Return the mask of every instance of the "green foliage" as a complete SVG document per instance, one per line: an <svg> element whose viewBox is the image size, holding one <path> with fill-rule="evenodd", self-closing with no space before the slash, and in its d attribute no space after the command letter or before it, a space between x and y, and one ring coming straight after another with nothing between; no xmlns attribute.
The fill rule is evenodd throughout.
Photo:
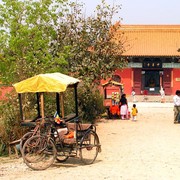
<svg viewBox="0 0 180 180"><path fill-rule="evenodd" d="M48 117L53 117L54 113L55 115L56 109L56 93L44 93L44 103L45 101L44 106L45 116Z"/></svg>
<svg viewBox="0 0 180 180"><path fill-rule="evenodd" d="M3 141L0 136L0 156L3 156L7 154L7 150L5 142L3 142Z"/></svg>
<svg viewBox="0 0 180 180"><path fill-rule="evenodd" d="M18 96L15 94L14 96L12 92L11 96L8 96L8 99L4 100L1 104L0 107L0 111L1 117L0 115L1 122L0 131L0 135L2 139L3 143L4 141L6 146L8 145L8 142L19 139L22 135L23 134L23 130L20 127L20 123L19 106L16 96Z"/></svg>
<svg viewBox="0 0 180 180"><path fill-rule="evenodd" d="M44 102L45 116L52 116L50 117L54 116L55 113L57 109L56 104L56 93L44 93ZM74 90L70 88L66 88L68 89L63 93L64 105L65 109L64 110L65 116L72 113L75 113L75 105L74 92L73 92ZM59 97L60 103L60 113L62 108L61 105L62 105L61 102L61 97ZM62 114L59 115L62 116Z"/></svg>
<svg viewBox="0 0 180 180"><path fill-rule="evenodd" d="M81 116L83 120L94 123L97 117L101 114L105 112L105 109L103 105L103 98L100 94L98 90L94 90L87 86L82 86L84 87L80 87L79 90L78 96L79 104L80 116Z"/></svg>
<svg viewBox="0 0 180 180"><path fill-rule="evenodd" d="M64 12L65 22L60 22L59 35L57 40L59 43L58 49L61 49L66 44L70 49L70 55L68 59L69 71L76 73L77 77L81 78L85 82L90 84L91 86L99 80L103 78L111 77L115 69L124 67L127 62L120 56L124 50L123 43L123 34L119 33L120 24L113 25L112 22L113 15L118 12L121 6L114 6L112 7L106 4L107 3L103 0L101 4L97 6L94 16L86 18L82 11L83 4L78 4L74 3L70 3L71 11Z"/></svg>
<svg viewBox="0 0 180 180"><path fill-rule="evenodd" d="M0 6L0 27L1 25L0 34L0 47L2 55L3 55L0 62L0 69L1 81L5 83L16 82L27 78L40 73L61 71L62 72L66 72L63 68L67 66L66 55L66 51L59 53L52 53L55 51L51 47L51 43L56 40L57 36L57 23L58 19L62 14L66 1L55 0L36 1L32 1L26 0L22 1L3 0L3 2ZM57 13L61 9L61 13Z"/></svg>
<svg viewBox="0 0 180 180"><path fill-rule="evenodd" d="M7 151L8 143L15 140L20 139L25 132L29 131L29 128L22 127L21 125L21 121L19 105L19 101L17 98L17 94L14 92L10 92L5 99L1 101L0 108L0 138L1 136L0 140L2 140L3 144L0 143L0 148L6 147L6 151ZM33 118L37 117L37 114L35 94L29 94L31 93L27 94L23 94L22 98L23 112L24 117L28 119L28 118L32 120Z"/></svg>
<svg viewBox="0 0 180 180"><path fill-rule="evenodd" d="M36 94L34 93L24 93L26 94L21 94L22 99L22 103L23 117L26 119L32 120L36 118L37 118L37 103ZM14 106L19 106L18 102L19 103L18 101L17 104Z"/></svg>
<svg viewBox="0 0 180 180"><path fill-rule="evenodd" d="M113 26L112 21L113 15L119 11L120 6L110 6L103 0L96 8L94 16L86 17L83 13L84 4L66 0L46 0L42 1L38 0L31 1L27 0L12 0L4 0L0 5L0 47L1 51L0 62L0 76L2 83L10 83L19 81L40 73L52 72L56 72L56 71L64 73L70 72L75 73L77 77L88 83L93 84L102 78L111 77L115 69L124 67L127 63L120 55L124 50L122 38L124 36L118 32L120 25Z"/></svg>
<svg viewBox="0 0 180 180"><path fill-rule="evenodd" d="M72 113L75 113L75 98L74 89L70 88L68 88L64 94L64 102L65 112L65 116Z"/></svg>

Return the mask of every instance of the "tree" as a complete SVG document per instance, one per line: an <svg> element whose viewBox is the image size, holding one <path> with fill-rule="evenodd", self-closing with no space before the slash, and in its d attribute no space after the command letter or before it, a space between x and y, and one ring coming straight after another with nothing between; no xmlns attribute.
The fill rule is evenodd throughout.
<svg viewBox="0 0 180 180"><path fill-rule="evenodd" d="M31 0L33 1L25 0L24 1L18 0L3 0L0 6L0 47L1 51L0 62L0 68L1 82L7 83L20 81L33 75L46 72L50 72L59 71L63 72L63 66L66 66L67 63L65 59L64 54L60 52L55 54L52 53L51 43L56 39L57 35L58 19L63 16L63 11L66 11L66 0L46 0L40 1Z"/></svg>
<svg viewBox="0 0 180 180"><path fill-rule="evenodd" d="M83 13L83 4L70 3L71 10L64 14L65 22L61 21L57 39L58 43L58 51L60 51L63 46L69 47L70 53L67 59L68 61L68 70L74 73L85 82L92 85L92 83L97 82L101 79L112 75L115 69L124 67L127 63L121 56L122 52L124 52L123 34L119 32L120 23L112 24L113 17L115 13L117 13L121 6L114 6L106 5L106 1L102 0L102 3L96 7L95 16L87 17Z"/></svg>
<svg viewBox="0 0 180 180"><path fill-rule="evenodd" d="M22 80L36 74L40 73L60 71L61 72L71 72L91 84L94 81L111 75L116 68L123 67L126 63L120 56L124 50L123 47L122 39L118 37L116 32L120 26L116 24L116 28L112 23L112 19L114 15L120 8L120 6L114 6L106 5L106 1L102 0L101 4L97 6L94 16L86 17L83 13L83 4L67 0L31 0L3 0L0 6L0 23L1 27L0 32L0 45L1 51L0 60L0 70L1 80L8 83Z"/></svg>

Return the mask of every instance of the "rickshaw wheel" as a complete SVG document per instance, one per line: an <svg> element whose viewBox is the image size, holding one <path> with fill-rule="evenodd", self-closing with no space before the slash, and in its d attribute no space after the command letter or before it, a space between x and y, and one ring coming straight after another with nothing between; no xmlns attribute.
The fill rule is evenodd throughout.
<svg viewBox="0 0 180 180"><path fill-rule="evenodd" d="M81 141L80 146L80 157L81 161L85 164L92 164L95 160L98 154L99 150L99 139L96 133L92 131L90 131L84 135Z"/></svg>
<svg viewBox="0 0 180 180"><path fill-rule="evenodd" d="M22 155L23 159L27 166L34 170L42 170L46 169L52 165L55 160L57 152L56 149L54 142L52 139L48 139L47 136L33 136L27 140L24 145L22 151Z"/></svg>
<svg viewBox="0 0 180 180"><path fill-rule="evenodd" d="M65 152L58 152L57 155L56 160L61 163L61 162L65 162L69 157L70 156L67 156L63 153Z"/></svg>
<svg viewBox="0 0 180 180"><path fill-rule="evenodd" d="M66 154L64 151L64 150L62 146L64 145L59 144L61 145L56 145L57 153L57 155L56 160L61 163L62 162L64 162L70 157L67 155Z"/></svg>

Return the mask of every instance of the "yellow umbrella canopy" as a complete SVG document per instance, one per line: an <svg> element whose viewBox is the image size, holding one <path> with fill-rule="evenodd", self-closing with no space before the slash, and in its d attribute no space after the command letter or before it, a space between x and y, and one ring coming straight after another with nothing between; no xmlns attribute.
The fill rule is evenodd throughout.
<svg viewBox="0 0 180 180"><path fill-rule="evenodd" d="M17 83L13 84L17 93L36 92L64 92L69 85L73 85L80 82L80 80L69 76L64 74L58 73L48 73L46 74L40 74L27 79Z"/></svg>

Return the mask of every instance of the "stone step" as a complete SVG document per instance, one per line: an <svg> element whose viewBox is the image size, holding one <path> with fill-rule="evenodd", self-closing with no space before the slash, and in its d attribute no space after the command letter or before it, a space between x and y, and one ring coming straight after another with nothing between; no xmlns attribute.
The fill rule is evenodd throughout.
<svg viewBox="0 0 180 180"><path fill-rule="evenodd" d="M168 102L172 103L173 102L173 98L172 94L171 96L165 96L165 97L164 101L162 100L160 95L147 95L145 98L144 95L136 95L135 98L134 102L161 102L165 103L164 102ZM133 102L133 98L130 94L129 97L127 94L127 98L128 102Z"/></svg>

